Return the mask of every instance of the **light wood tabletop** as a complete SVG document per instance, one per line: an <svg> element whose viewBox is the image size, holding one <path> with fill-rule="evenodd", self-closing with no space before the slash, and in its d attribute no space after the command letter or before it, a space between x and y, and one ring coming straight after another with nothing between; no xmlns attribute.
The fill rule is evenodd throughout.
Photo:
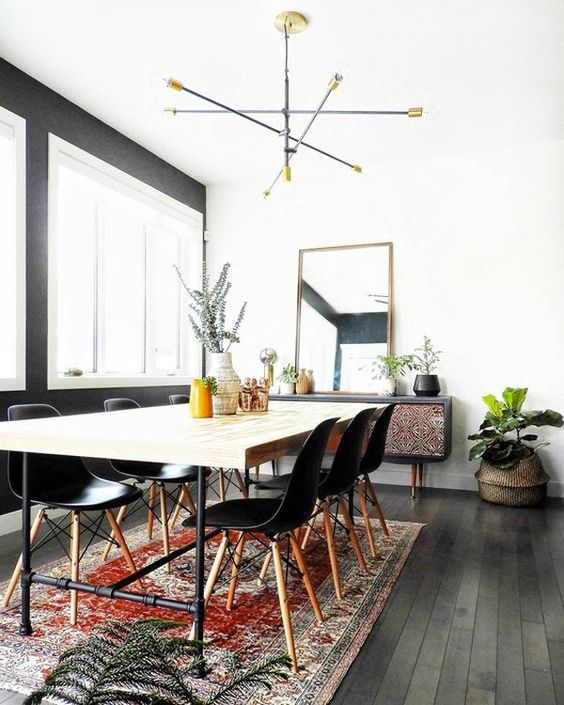
<svg viewBox="0 0 564 705"><path fill-rule="evenodd" d="M235 468L243 470L280 457L297 448L313 428L325 418L339 417L341 426L361 410L376 405L363 403L331 402L316 404L305 402L290 402L271 400L268 413L240 413L230 416L219 416L209 419L195 419L190 417L187 404L153 407L114 412L102 412L23 421L0 422L0 450L121 459Z"/></svg>

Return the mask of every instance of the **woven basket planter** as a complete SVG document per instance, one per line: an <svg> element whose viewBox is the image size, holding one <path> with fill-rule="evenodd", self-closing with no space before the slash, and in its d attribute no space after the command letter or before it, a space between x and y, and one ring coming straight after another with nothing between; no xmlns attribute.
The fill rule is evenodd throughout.
<svg viewBox="0 0 564 705"><path fill-rule="evenodd" d="M534 455L529 458L522 460L511 469L501 469L491 465L485 461L481 463L480 468L475 474L478 483L481 498L489 502L514 507L536 506L546 498L547 483L550 478L546 473L538 456Z"/></svg>

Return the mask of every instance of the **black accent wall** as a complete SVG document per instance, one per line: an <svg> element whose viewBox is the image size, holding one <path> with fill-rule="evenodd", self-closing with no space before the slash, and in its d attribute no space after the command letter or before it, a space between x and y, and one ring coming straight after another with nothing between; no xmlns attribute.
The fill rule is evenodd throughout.
<svg viewBox="0 0 564 705"><path fill-rule="evenodd" d="M144 406L168 403L168 394L186 392L184 387L146 387L47 391L47 226L48 132L52 133L167 194L185 204L205 214L206 200L206 187L180 171L7 62L0 58L0 105L26 119L27 150L26 163L27 192L26 291L26 368L27 390L20 392L0 392L0 419L5 419L7 406L19 403L45 401L57 407L63 414L80 412L101 411L103 400L111 396L130 396ZM3 451L0 455L0 514L16 509L20 505L8 488L6 477L6 455Z"/></svg>

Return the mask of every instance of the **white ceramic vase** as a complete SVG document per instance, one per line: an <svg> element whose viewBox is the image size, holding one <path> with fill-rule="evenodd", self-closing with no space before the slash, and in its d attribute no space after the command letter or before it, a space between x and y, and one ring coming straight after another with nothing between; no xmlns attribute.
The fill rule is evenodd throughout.
<svg viewBox="0 0 564 705"><path fill-rule="evenodd" d="M232 366L232 353L227 352L223 353L210 353L211 359L211 368L209 374L217 379L218 393L213 398L213 410L215 415L229 415L237 413L238 397L241 381Z"/></svg>
<svg viewBox="0 0 564 705"><path fill-rule="evenodd" d="M280 394L283 395L291 395L295 394L295 383L280 382Z"/></svg>
<svg viewBox="0 0 564 705"><path fill-rule="evenodd" d="M397 380L393 378L384 378L383 383L384 389L387 395L391 396L395 395L397 388Z"/></svg>

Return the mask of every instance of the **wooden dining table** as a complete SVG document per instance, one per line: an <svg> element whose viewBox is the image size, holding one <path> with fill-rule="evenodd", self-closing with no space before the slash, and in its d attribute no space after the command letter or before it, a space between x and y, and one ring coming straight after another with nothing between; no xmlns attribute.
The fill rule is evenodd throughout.
<svg viewBox="0 0 564 705"><path fill-rule="evenodd" d="M220 531L205 531L205 469L209 467L244 470L248 480L249 469L296 451L313 428L323 420L334 417L339 419L333 433L340 433L348 421L361 410L374 405L362 403L333 402L318 404L272 400L267 413L242 413L205 419L190 418L187 405L161 406L106 413L93 413L29 420L0 422L0 450L22 452L22 520L21 617L19 632L24 636L32 634L30 597L32 584L37 583L60 589L94 594L103 598L129 600L150 607L161 607L183 611L193 615L196 640L202 645L204 637L204 544ZM198 465L197 499L198 503L196 535L194 540L110 585L100 585L45 575L32 569L30 537L30 493L27 458L32 453ZM195 593L193 599L182 599L133 591L125 588L141 578L191 550L195 550Z"/></svg>

